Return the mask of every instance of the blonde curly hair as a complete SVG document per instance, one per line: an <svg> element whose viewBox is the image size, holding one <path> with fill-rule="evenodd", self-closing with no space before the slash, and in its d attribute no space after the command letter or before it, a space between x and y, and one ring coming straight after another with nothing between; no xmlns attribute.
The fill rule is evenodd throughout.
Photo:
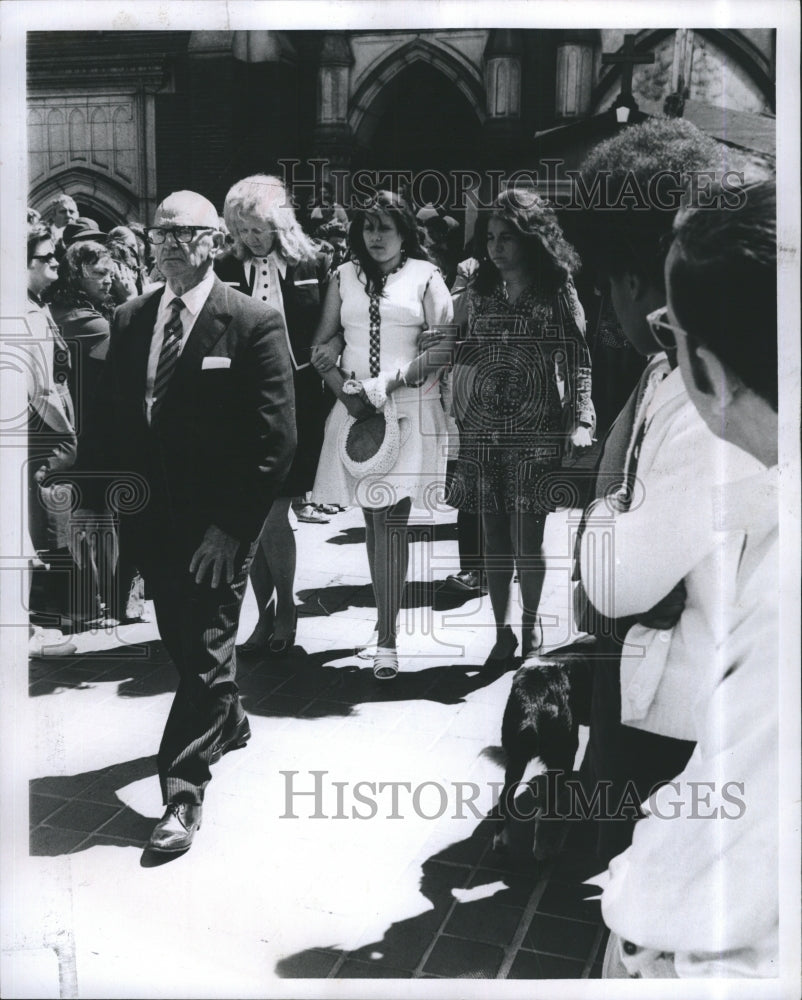
<svg viewBox="0 0 802 1000"><path fill-rule="evenodd" d="M298 223L292 204L282 181L274 176L258 174L243 179L235 183L226 196L224 207L224 219L232 240L231 252L240 260L247 260L253 255L240 239L238 223L243 216L253 216L268 224L275 230L277 250L287 263L295 265L303 261L312 260L317 256L317 249Z"/></svg>

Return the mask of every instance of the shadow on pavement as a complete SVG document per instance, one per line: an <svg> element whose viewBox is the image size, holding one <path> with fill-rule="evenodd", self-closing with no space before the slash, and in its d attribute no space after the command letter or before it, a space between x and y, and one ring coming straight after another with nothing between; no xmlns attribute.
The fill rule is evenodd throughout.
<svg viewBox="0 0 802 1000"><path fill-rule="evenodd" d="M116 793L136 781L157 775L156 755L150 755L96 770L68 776L44 776L30 781L32 824L37 802L53 803L58 799L64 800L59 807L30 833L30 854L34 856L54 856L103 845L144 847L154 827L155 819L142 815L124 804ZM66 847L70 833L75 845Z"/></svg>
<svg viewBox="0 0 802 1000"><path fill-rule="evenodd" d="M326 543L335 545L362 544L366 543L366 528L357 526L343 529L337 534L326 539Z"/></svg>
<svg viewBox="0 0 802 1000"><path fill-rule="evenodd" d="M328 616L350 607L359 608L376 608L373 588L369 585L334 584L329 586L313 589L304 589L297 591L297 596L301 602L298 606L300 616ZM401 608L411 609L429 607L436 611L454 610L479 596L474 592L451 592L443 587L443 581L426 581L415 580L406 582Z"/></svg>
<svg viewBox="0 0 802 1000"><path fill-rule="evenodd" d="M95 682L119 683L118 693L119 697L144 697L176 691L177 675L166 649L161 641L153 640L148 642L120 646L105 650L89 652L61 661L31 659L29 669L30 693L32 697L50 694L59 688L79 689L92 687Z"/></svg>
<svg viewBox="0 0 802 1000"><path fill-rule="evenodd" d="M277 962L276 973L283 978L317 978L313 969L319 968L321 950L336 958L330 970L322 975L343 978L406 978L423 975L444 975L462 978L495 978L504 956L505 935L510 941L523 915L523 908L535 885L533 874L523 875L477 868L489 845L494 824L483 820L469 838L456 842L425 860L421 866L419 892L432 906L417 915L391 924L381 938L350 951L334 948L307 949ZM499 938L495 946L459 938L458 934L483 925L493 929L490 936ZM441 938L430 948L442 931L455 937ZM510 903L520 908L512 910Z"/></svg>
<svg viewBox="0 0 802 1000"><path fill-rule="evenodd" d="M468 695L494 682L512 667L486 668L461 662L404 672L402 655L399 675L390 682L380 682L374 678L370 661L364 666L353 664L334 666L330 662L353 655L353 649L334 649L307 655L297 647L294 654L278 662L266 660L263 664L255 663L248 672L241 671L239 686L248 714L278 717L291 716L309 718L352 715L359 704L424 700L450 705L461 704ZM272 683L273 691L265 695L265 686Z"/></svg>

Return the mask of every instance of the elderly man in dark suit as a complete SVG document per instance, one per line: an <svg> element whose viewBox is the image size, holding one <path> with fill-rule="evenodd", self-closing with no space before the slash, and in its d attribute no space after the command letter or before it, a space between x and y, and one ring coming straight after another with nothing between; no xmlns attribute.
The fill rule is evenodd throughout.
<svg viewBox="0 0 802 1000"><path fill-rule="evenodd" d="M148 486L142 503L121 517L121 544L133 546L152 595L160 634L179 672L179 683L158 753L159 775L166 812L154 830L147 847L167 853L188 849L201 822L201 807L212 763L250 739L250 728L238 696L234 643L248 571L259 533L295 450L295 407L291 364L282 317L220 283L211 266L223 242L215 206L194 192L172 193L159 207L149 235L166 286L122 304L114 316L104 387L83 466L106 472L117 470L140 477Z"/></svg>

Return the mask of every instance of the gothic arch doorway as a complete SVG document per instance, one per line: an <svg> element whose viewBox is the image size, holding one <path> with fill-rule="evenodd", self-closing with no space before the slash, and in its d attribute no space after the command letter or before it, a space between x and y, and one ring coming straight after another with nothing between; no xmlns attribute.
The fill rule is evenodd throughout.
<svg viewBox="0 0 802 1000"><path fill-rule="evenodd" d="M455 172L481 169L482 140L481 107L466 96L464 87L459 87L440 70L421 60L415 60L393 76L376 95L363 118L357 136L357 148L352 165L354 169L366 169L376 173L406 171L413 175L413 197L419 205L428 202L444 205L452 215L461 220L463 207L456 203Z"/></svg>

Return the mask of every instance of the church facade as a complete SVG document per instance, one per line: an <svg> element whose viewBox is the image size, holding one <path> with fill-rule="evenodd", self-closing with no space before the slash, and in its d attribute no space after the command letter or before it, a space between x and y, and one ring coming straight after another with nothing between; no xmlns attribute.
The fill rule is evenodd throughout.
<svg viewBox="0 0 802 1000"><path fill-rule="evenodd" d="M346 200L361 179L412 178L414 200L453 206L461 190L474 184L473 176L502 178L516 171L536 170L541 157L561 158L570 166L596 138L643 114L684 114L724 140L772 157L775 101L775 34L773 30L467 29L385 31L170 31L31 32L28 36L28 103L29 205L41 210L58 191L73 195L81 211L108 227L131 219L148 223L159 200L172 189L188 188L202 192L220 206L226 191L236 179L254 172L278 173L290 182L301 204L328 178L340 200Z"/></svg>

